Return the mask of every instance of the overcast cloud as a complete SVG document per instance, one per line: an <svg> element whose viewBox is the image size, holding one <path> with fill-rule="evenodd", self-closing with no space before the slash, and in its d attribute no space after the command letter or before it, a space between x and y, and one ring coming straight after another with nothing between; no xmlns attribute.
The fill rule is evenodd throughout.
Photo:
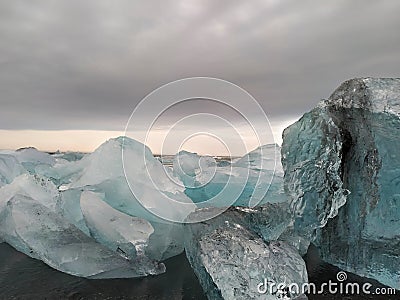
<svg viewBox="0 0 400 300"><path fill-rule="evenodd" d="M255 1L197 1L193 0L175 1L108 1L103 0L83 1L79 0L11 1L2 0L0 6L0 129L38 129L42 130L71 129L122 130L132 109L145 95L161 85L180 78L195 76L210 76L228 80L244 88L256 98L272 120L287 119L299 116L314 107L321 98L327 97L344 80L359 76L399 77L400 60L400 1L283 1L279 0Z"/></svg>

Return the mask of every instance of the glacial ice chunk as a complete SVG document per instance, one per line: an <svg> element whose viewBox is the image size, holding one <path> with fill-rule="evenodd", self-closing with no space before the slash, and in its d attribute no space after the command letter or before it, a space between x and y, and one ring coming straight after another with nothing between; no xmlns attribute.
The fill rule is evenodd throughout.
<svg viewBox="0 0 400 300"><path fill-rule="evenodd" d="M400 207L399 203L400 187L400 162L398 152L400 145L400 79L359 78L346 81L326 100L296 123L285 130L282 150L286 189L290 192L298 214L295 227L300 233L305 231L308 224L312 230L317 221L321 219L323 228L317 229L314 242L319 248L323 259L348 271L367 277L371 277L389 286L400 289ZM347 189L351 193L346 195Z"/></svg>
<svg viewBox="0 0 400 300"><path fill-rule="evenodd" d="M0 214L0 237L13 247L29 256L41 260L53 268L72 275L91 278L123 278L143 276L148 274L116 253L97 243L74 226L68 223L62 218L50 210L33 199L22 195L16 195L6 203L6 206Z"/></svg>
<svg viewBox="0 0 400 300"><path fill-rule="evenodd" d="M285 289L277 290L269 287L269 283L281 283L287 287L291 284L296 284L300 287L308 281L305 263L296 250L283 242L277 241L264 242L259 236L231 218L232 215L222 222L224 214L216 218L203 222L185 225L186 231L185 247L187 256L205 292L209 299L279 299L285 296L292 298L299 296L296 292ZM207 214L207 208L194 213ZM264 284L268 285L264 291Z"/></svg>
<svg viewBox="0 0 400 300"><path fill-rule="evenodd" d="M284 178L286 191L292 200L291 204L293 213L297 215L294 227L305 236L312 237L316 229L325 226L329 218L336 217L339 208L346 202L347 191L343 187L341 176L342 137L339 128L327 113L325 107L318 107L303 116L300 120L284 130L282 149L282 162L285 173Z"/></svg>
<svg viewBox="0 0 400 300"><path fill-rule="evenodd" d="M115 139L111 139L103 144L91 154L85 156L79 161L65 166L61 173L67 174L69 183L63 185L63 189L90 187L94 190L105 184L110 188L114 185L126 185L125 194L121 197L110 197L106 196L105 201L117 210L131 215L148 219L158 215L166 219L176 221L183 221L187 215L195 209L195 205L185 194L181 184L177 183L168 176L163 166L152 154L150 150L142 144L126 137L120 137ZM121 154L123 150L125 162L123 166ZM141 212L136 208L142 207ZM70 173L67 169L73 170Z"/></svg>
<svg viewBox="0 0 400 300"><path fill-rule="evenodd" d="M125 137L120 137L106 142L93 153L85 156L81 160L54 167L51 177L56 178L63 183L60 187L61 200L57 206L62 216L89 235L89 229L85 222L80 205L81 192L89 191L101 194L103 201L114 209L131 217L144 219L150 222L154 230L150 237L145 252L150 259L163 260L183 252L183 225L167 221L156 214L167 215L170 219L180 220L196 208L193 203L184 193L179 179L175 178L178 184L169 178L160 162L153 157L148 147L144 157L141 153L145 145ZM133 164L130 171L126 173L133 177L131 181L135 194L131 190L124 175L121 153L123 147L125 157ZM170 198L169 202L165 201L166 197Z"/></svg>

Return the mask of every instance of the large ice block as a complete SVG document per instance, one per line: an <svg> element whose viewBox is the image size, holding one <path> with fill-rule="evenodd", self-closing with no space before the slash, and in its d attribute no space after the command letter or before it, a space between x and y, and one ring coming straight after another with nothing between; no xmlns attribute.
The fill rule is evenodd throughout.
<svg viewBox="0 0 400 300"><path fill-rule="evenodd" d="M270 241L266 242L257 234L243 225L243 220L239 216L256 213L242 211L243 207L236 211L232 208L226 215L223 214L216 218L203 222L185 225L186 231L185 247L187 256L205 292L209 299L281 299L285 297L294 298L301 295L301 288L297 294L296 289L286 289L291 285L296 285L300 287L308 281L307 273L304 261L295 249L281 241ZM189 216L189 218L198 218L197 214L208 214L210 209L202 209ZM281 232L280 222L276 222L273 231ZM273 285L277 286L281 282L283 286L279 289L274 289ZM271 239L277 236L269 233ZM250 226L256 223L250 222Z"/></svg>
<svg viewBox="0 0 400 300"><path fill-rule="evenodd" d="M53 268L72 275L91 278L122 278L135 277L147 275L145 271L131 263L121 256L96 242L74 226L67 222L56 213L29 197L21 195L17 195L7 201L4 209L0 212L0 237L13 247L31 257L41 260Z"/></svg>
<svg viewBox="0 0 400 300"><path fill-rule="evenodd" d="M149 149L145 148L145 156L142 152L145 145L125 137L120 137L106 142L93 153L87 155L78 161L68 163L54 167L52 177L56 177L62 183L60 187L61 193L61 200L58 206L62 216L88 234L89 230L85 222L80 206L81 193L87 191L95 192L104 195L102 200L114 209L122 213L149 221L154 230L150 237L146 250L146 256L152 259L162 260L183 252L183 246L182 225L167 221L157 215L165 216L178 221L183 219L196 208L193 203L184 193L179 178L170 178L159 161L152 155ZM130 187L125 177L121 154L123 148L126 160L132 164L129 170L125 169L127 176L131 176Z"/></svg>
<svg viewBox="0 0 400 300"><path fill-rule="evenodd" d="M91 154L85 156L79 161L66 165L60 171L66 175L70 183L62 185L62 189L81 188L96 190L102 189L106 194L105 201L116 209L133 216L142 217L146 219L156 216L162 216L168 220L181 221L196 208L193 202L185 195L182 187L177 178L171 179L160 162L152 154L150 150L142 144L126 137L120 137L115 139L111 139L103 144ZM103 188L107 187L116 191L114 185L122 187L123 195L119 191L119 197L114 197ZM122 160L122 151L124 152L125 165Z"/></svg>
<svg viewBox="0 0 400 300"><path fill-rule="evenodd" d="M297 230L302 232L305 236L312 237L316 229L325 226L328 220L336 216L340 207L344 205L348 192L343 186L341 178L342 137L340 130L327 112L327 107L321 106L306 114L297 122L285 129L283 134L284 140L282 146L282 162L285 173L284 178L286 191L292 200L291 204L293 213L297 215L295 226Z"/></svg>
<svg viewBox="0 0 400 300"><path fill-rule="evenodd" d="M183 237L183 225L179 223L171 222L162 219L153 214L141 205L132 194L126 182L125 178L115 178L113 179L107 180L97 185L88 187L92 191L104 194L104 201L113 208L130 216L137 217L147 220L151 225L155 231L150 235L146 251L146 256L157 261L161 261L184 252ZM80 188L63 192L66 196L70 193L80 193ZM72 194L69 200L71 202L75 201ZM74 211L70 214L77 216L80 218ZM66 210L71 211L70 206ZM153 196L157 197L157 193Z"/></svg>
<svg viewBox="0 0 400 300"><path fill-rule="evenodd" d="M326 100L296 123L285 130L282 151L282 159L285 172L285 184L293 200L292 204L298 214L296 225L298 232L304 233L308 227L312 230L318 227L326 226L316 230L315 242L319 247L323 259L344 269L362 276L372 277L385 284L400 289L400 183L400 162L398 150L400 146L400 79L359 78L345 82ZM347 189L350 193L346 198Z"/></svg>

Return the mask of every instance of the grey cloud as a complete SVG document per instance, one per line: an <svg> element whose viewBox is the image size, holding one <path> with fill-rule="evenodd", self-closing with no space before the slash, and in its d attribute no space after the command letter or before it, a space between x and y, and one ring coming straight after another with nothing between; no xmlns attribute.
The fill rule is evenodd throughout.
<svg viewBox="0 0 400 300"><path fill-rule="evenodd" d="M399 77L400 41L398 37L400 3L396 0L370 1L210 1L63 1L5 1L0 1L0 129L86 129L121 130L135 105L147 94L161 85L174 80L190 76L208 76L226 79L248 90L261 104L269 116L277 119L300 115L311 108L322 98L327 97L339 83L351 77L362 76Z"/></svg>

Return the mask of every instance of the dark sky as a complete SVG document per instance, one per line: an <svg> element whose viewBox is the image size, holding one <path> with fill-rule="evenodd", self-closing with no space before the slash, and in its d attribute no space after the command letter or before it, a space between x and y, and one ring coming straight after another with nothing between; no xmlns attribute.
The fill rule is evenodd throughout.
<svg viewBox="0 0 400 300"><path fill-rule="evenodd" d="M272 0L256 1L208 0L161 1L49 0L34 1L0 0L0 129L27 129L42 130L69 129L122 130L134 106L147 94L161 85L184 77L209 76L228 80L247 90L258 100L272 121L295 118L314 107L321 98L326 98L344 80L359 76L398 77L400 73L400 1L394 0L369 1L365 0L323 1L292 1Z"/></svg>

